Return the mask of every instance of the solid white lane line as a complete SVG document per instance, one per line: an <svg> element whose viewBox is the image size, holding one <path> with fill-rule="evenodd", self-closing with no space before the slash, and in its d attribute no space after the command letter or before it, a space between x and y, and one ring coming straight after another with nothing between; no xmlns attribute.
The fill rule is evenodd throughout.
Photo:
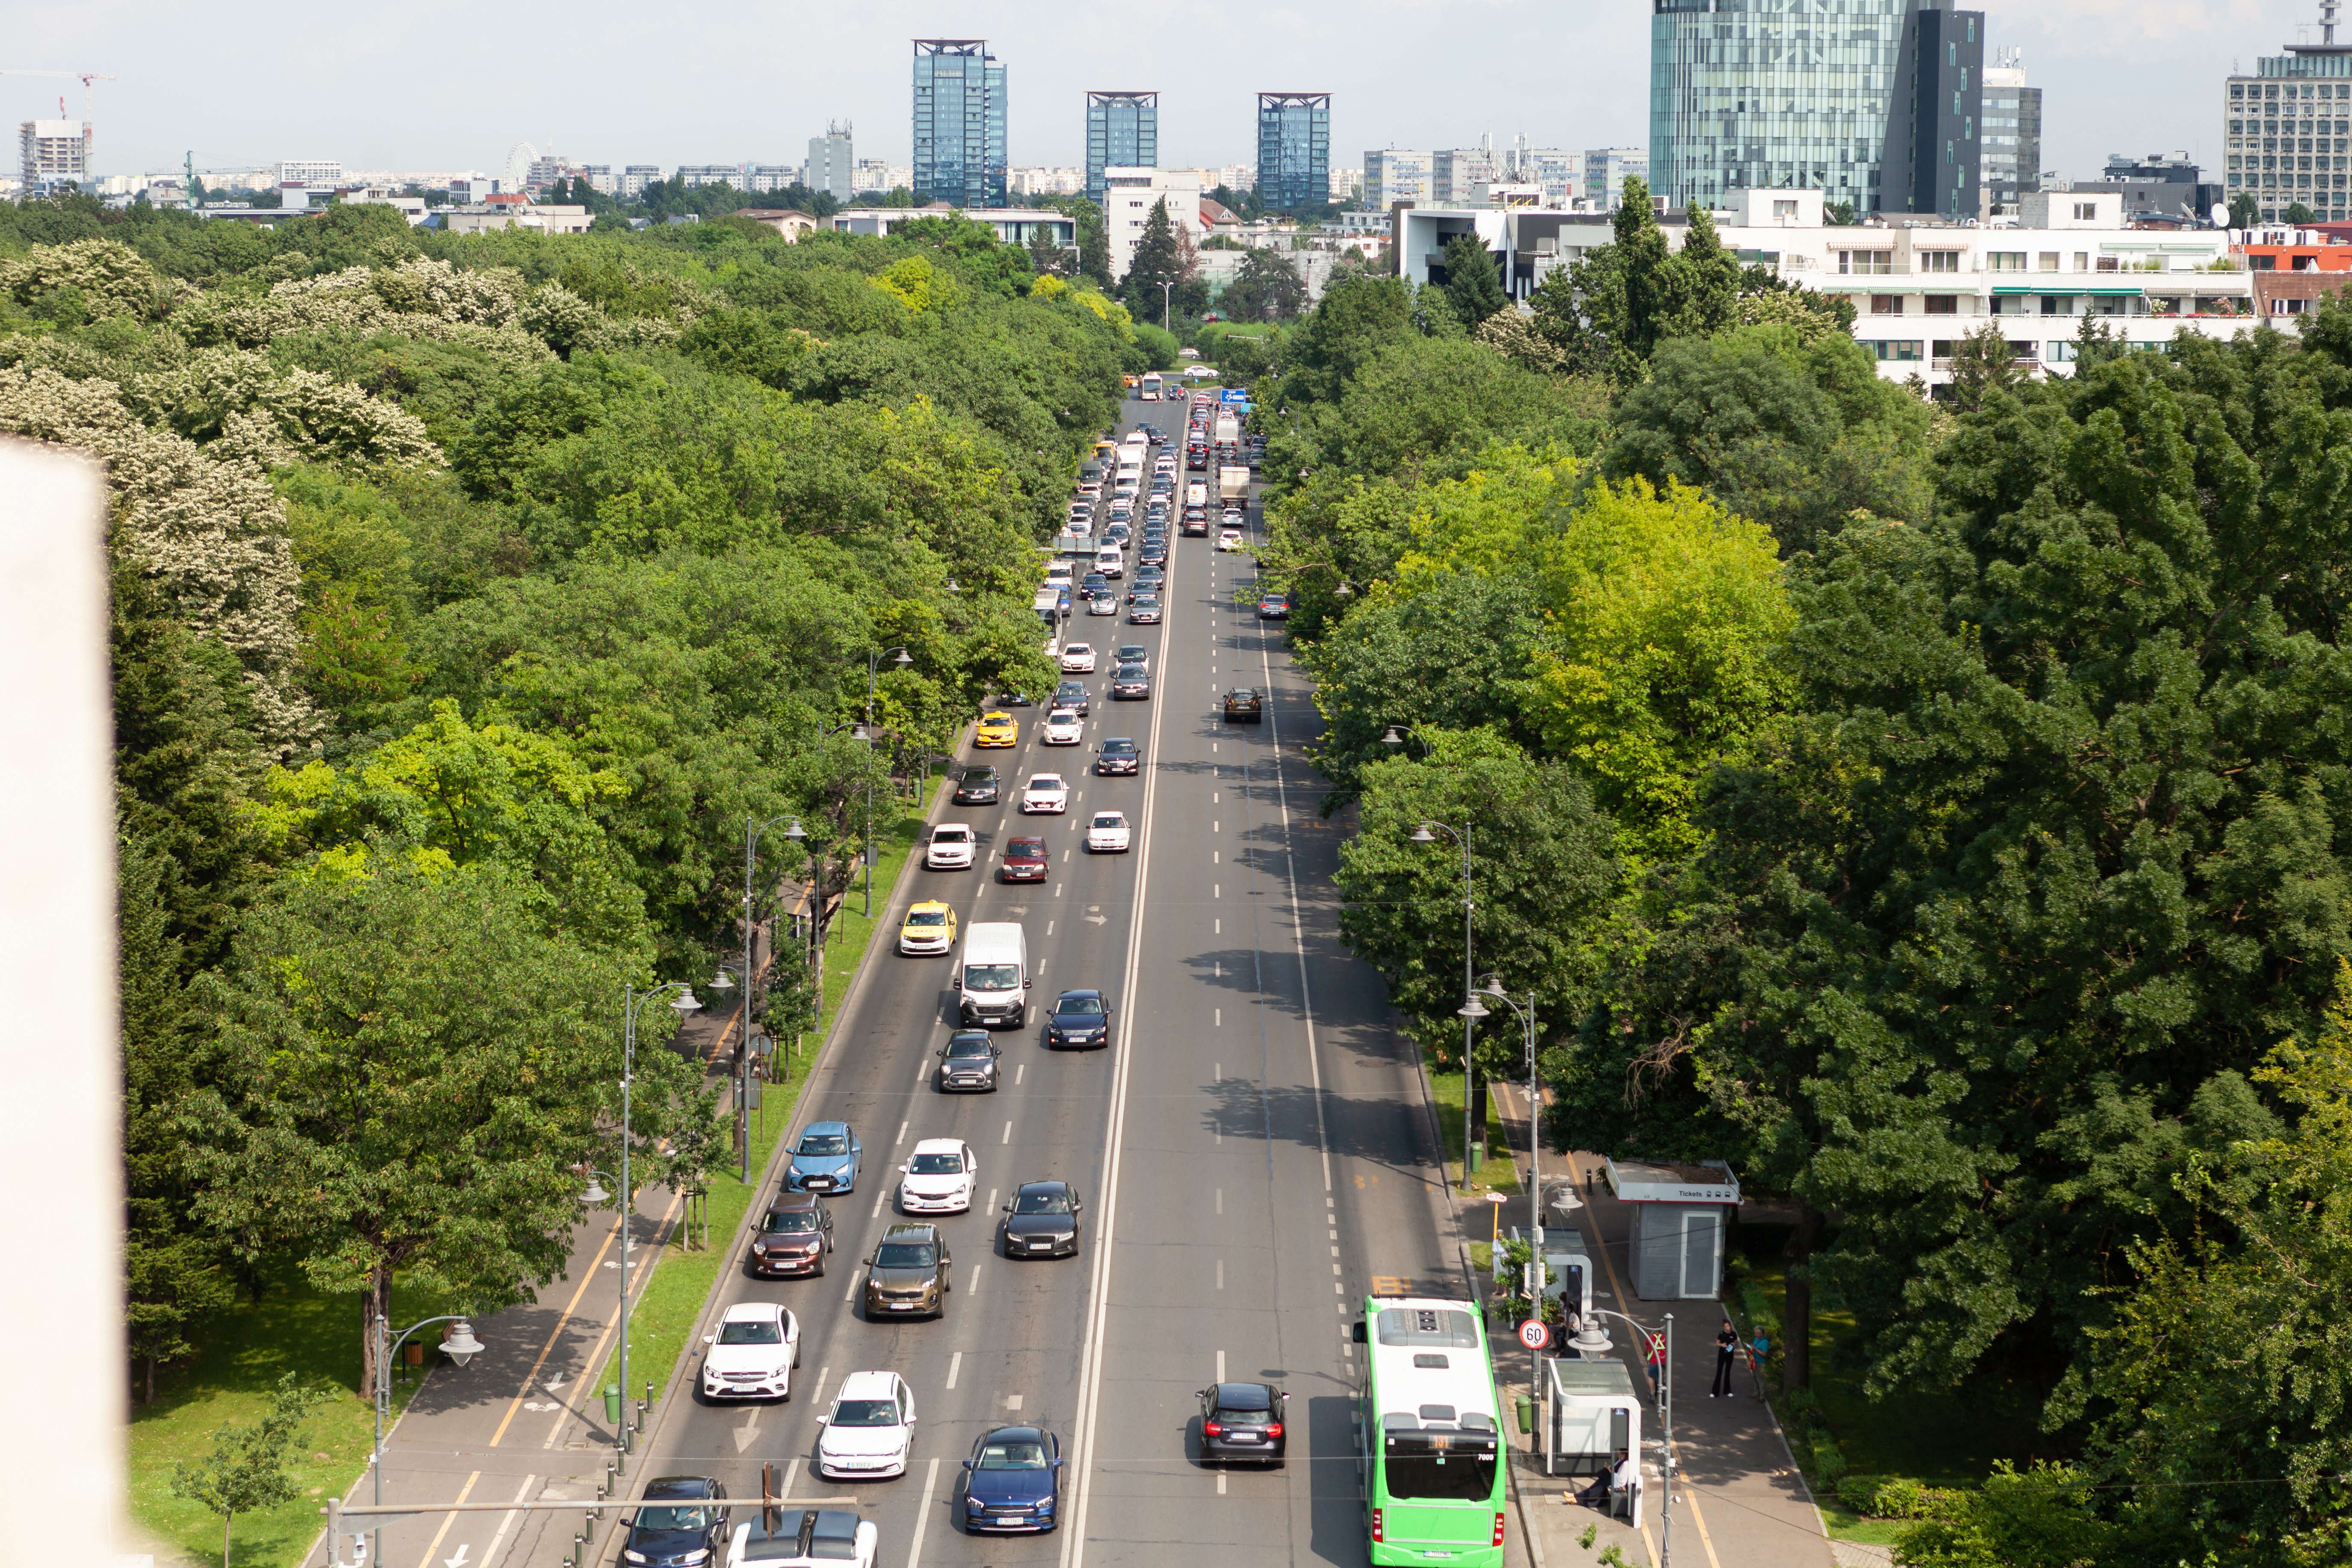
<svg viewBox="0 0 2352 1568"><path fill-rule="evenodd" d="M961 1351L957 1351L951 1354L950 1365L944 1387L951 1391L956 1387L960 1372Z"/></svg>
<svg viewBox="0 0 2352 1568"><path fill-rule="evenodd" d="M1321 1077L1304 937L1305 918L1297 895L1297 852L1292 837L1287 806L1286 773L1279 761L1280 742L1278 721L1273 711L1269 638L1261 641L1262 677L1269 700L1265 705L1269 731L1276 756L1274 770L1285 855L1286 879L1293 921L1294 946L1298 964L1303 1019L1318 1119L1318 1143L1326 1194L1333 1188L1324 1089Z"/></svg>
<svg viewBox="0 0 2352 1568"><path fill-rule="evenodd" d="M919 1562L924 1537L933 1507L932 1495L935 1490L940 1461L935 1456L928 1463L924 1487L908 1559L908 1568L916 1568Z"/></svg>
<svg viewBox="0 0 2352 1568"><path fill-rule="evenodd" d="M903 1121L894 1142L893 1147L903 1142L909 1125L910 1121Z"/></svg>

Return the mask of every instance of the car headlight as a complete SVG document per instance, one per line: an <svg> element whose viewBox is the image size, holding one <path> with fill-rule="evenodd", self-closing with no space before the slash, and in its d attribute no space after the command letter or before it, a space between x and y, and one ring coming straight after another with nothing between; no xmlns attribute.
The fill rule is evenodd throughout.
<svg viewBox="0 0 2352 1568"><path fill-rule="evenodd" d="M710 1555L708 1549L698 1549L684 1555L678 1561L688 1568L705 1563Z"/></svg>
<svg viewBox="0 0 2352 1568"><path fill-rule="evenodd" d="M624 1552L623 1555L625 1561L641 1563L646 1563L648 1559L643 1554L631 1549Z"/></svg>
<svg viewBox="0 0 2352 1568"><path fill-rule="evenodd" d="M751 1250L754 1255L764 1256L767 1250L767 1244L763 1241L756 1241L751 1244Z"/></svg>

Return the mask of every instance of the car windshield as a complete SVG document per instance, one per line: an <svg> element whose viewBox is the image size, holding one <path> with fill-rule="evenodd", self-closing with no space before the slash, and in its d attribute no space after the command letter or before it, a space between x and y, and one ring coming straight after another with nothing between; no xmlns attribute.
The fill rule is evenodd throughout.
<svg viewBox="0 0 2352 1568"><path fill-rule="evenodd" d="M762 1229L766 1234L813 1233L819 1227L814 1213L807 1210L771 1211L763 1216Z"/></svg>
<svg viewBox="0 0 2352 1568"><path fill-rule="evenodd" d="M909 912L907 922L908 926L921 927L945 926L948 918L945 911L917 910Z"/></svg>
<svg viewBox="0 0 2352 1568"><path fill-rule="evenodd" d="M1104 1010L1102 999L1093 996L1066 996L1056 1001L1055 1013L1065 1016L1100 1016ZM1097 819L1097 825L1102 825L1103 819Z"/></svg>
<svg viewBox="0 0 2352 1568"><path fill-rule="evenodd" d="M1126 826L1123 816L1116 813L1099 814L1092 819L1092 826L1107 828L1122 827Z"/></svg>
<svg viewBox="0 0 2352 1568"><path fill-rule="evenodd" d="M910 1163L910 1174L934 1174L961 1173L963 1168L961 1155L953 1152L917 1153Z"/></svg>
<svg viewBox="0 0 2352 1568"><path fill-rule="evenodd" d="M809 1132L803 1135L797 1147L796 1152L804 1155L839 1155L847 1153L848 1140L845 1134Z"/></svg>
<svg viewBox="0 0 2352 1568"><path fill-rule="evenodd" d="M1017 1194L1013 1213L1020 1215L1066 1215L1071 1212L1068 1194L1066 1190L1057 1188L1026 1189Z"/></svg>
<svg viewBox="0 0 2352 1568"><path fill-rule="evenodd" d="M1139 680L1144 679L1146 673L1145 667L1139 663L1120 665L1117 672L1117 678L1122 680Z"/></svg>
<svg viewBox="0 0 2352 1568"><path fill-rule="evenodd" d="M934 843L969 843L972 836L970 828L960 825L944 825L934 830Z"/></svg>
<svg viewBox="0 0 2352 1568"><path fill-rule="evenodd" d="M1051 792L1062 790L1065 786L1063 780L1055 775L1037 775L1032 779L1029 786L1032 790Z"/></svg>
<svg viewBox="0 0 2352 1568"><path fill-rule="evenodd" d="M1105 742L1102 749L1106 754L1130 754L1135 752L1137 749L1132 740L1114 739Z"/></svg>
<svg viewBox="0 0 2352 1568"><path fill-rule="evenodd" d="M947 1048L947 1055L950 1059L985 1058L991 1055L992 1047L987 1038L958 1037L950 1040Z"/></svg>
<svg viewBox="0 0 2352 1568"><path fill-rule="evenodd" d="M1047 1458L1044 1444L1034 1441L992 1441L983 1445L975 1468L982 1470L1042 1470L1047 1467Z"/></svg>
<svg viewBox="0 0 2352 1568"><path fill-rule="evenodd" d="M936 1254L934 1248L929 1243L884 1243L877 1248L876 1267L883 1268L917 1268L936 1267Z"/></svg>
<svg viewBox="0 0 2352 1568"><path fill-rule="evenodd" d="M974 992L1003 992L1016 989L1020 982L1019 966L1014 964L974 964L966 966L964 973L964 989Z"/></svg>
<svg viewBox="0 0 2352 1568"><path fill-rule="evenodd" d="M846 1399L836 1402L830 1425L837 1426L884 1427L899 1426L896 1405L891 1400L858 1400Z"/></svg>
<svg viewBox="0 0 2352 1568"><path fill-rule="evenodd" d="M717 1342L723 1345L782 1344L783 1336L774 1321L730 1321L721 1325Z"/></svg>
<svg viewBox="0 0 2352 1568"><path fill-rule="evenodd" d="M650 1531L700 1531L709 1529L714 1521L715 1510L698 1507L642 1507L635 1517L635 1528Z"/></svg>
<svg viewBox="0 0 2352 1568"><path fill-rule="evenodd" d="M1271 1398L1263 1385L1225 1384L1218 1385L1215 1391L1215 1404L1220 1415L1263 1415L1271 1406Z"/></svg>

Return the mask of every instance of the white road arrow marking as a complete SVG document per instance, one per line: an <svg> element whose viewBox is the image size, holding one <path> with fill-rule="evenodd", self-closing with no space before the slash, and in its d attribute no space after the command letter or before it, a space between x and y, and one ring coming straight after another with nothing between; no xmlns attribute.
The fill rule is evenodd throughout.
<svg viewBox="0 0 2352 1568"><path fill-rule="evenodd" d="M453 1555L445 1560L445 1568L465 1568L470 1546L461 1543Z"/></svg>
<svg viewBox="0 0 2352 1568"><path fill-rule="evenodd" d="M549 1381L543 1385L548 1393L553 1394L560 1393L566 1380L559 1378Z"/></svg>
<svg viewBox="0 0 2352 1568"><path fill-rule="evenodd" d="M732 1435L739 1455L746 1451L755 1438L759 1412L756 1407L748 1411L743 1424L733 1431Z"/></svg>

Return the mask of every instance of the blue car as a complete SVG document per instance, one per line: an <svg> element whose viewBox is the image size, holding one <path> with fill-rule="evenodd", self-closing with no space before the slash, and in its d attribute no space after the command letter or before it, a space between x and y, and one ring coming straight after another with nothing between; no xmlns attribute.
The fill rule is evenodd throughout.
<svg viewBox="0 0 2352 1568"><path fill-rule="evenodd" d="M786 1190L844 1194L855 1191L863 1149L848 1124L841 1121L820 1121L808 1125L794 1146L785 1178Z"/></svg>
<svg viewBox="0 0 2352 1568"><path fill-rule="evenodd" d="M1048 1429L1034 1426L1008 1426L990 1431L977 1441L971 1458L964 1462L966 1472L964 1515L967 1531L1050 1531L1058 1524L1059 1476L1064 1463L1058 1440Z"/></svg>

